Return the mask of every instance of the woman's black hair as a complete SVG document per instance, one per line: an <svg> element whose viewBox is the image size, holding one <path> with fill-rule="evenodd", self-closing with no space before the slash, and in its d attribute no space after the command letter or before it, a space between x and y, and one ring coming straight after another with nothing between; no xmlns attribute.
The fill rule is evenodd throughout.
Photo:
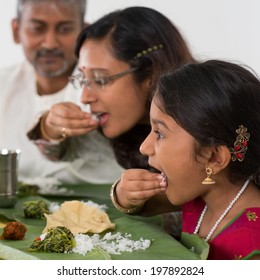
<svg viewBox="0 0 260 280"><path fill-rule="evenodd" d="M77 57L79 57L80 49L86 40L102 40L106 39L112 55L117 59L128 63L130 67L134 67L138 69L132 74L136 82L140 83L150 78L152 82L150 93L152 96L158 79L161 74L178 68L186 63L194 60L183 37L171 21L166 17L154 9L143 7L131 7L125 9L112 12L104 16L89 26L82 30L78 38L75 52ZM112 140L113 145L118 162L125 168L136 167L141 167L148 168L148 164L144 164L143 156L139 152L139 146L149 133L150 125L141 125L136 124L130 131ZM151 97L147 101L146 115L148 119Z"/></svg>
<svg viewBox="0 0 260 280"><path fill-rule="evenodd" d="M101 40L107 38L109 42L112 55L119 60L129 63L131 67L138 67L139 70L134 73L137 80L141 82L149 77L153 77L155 82L157 77L162 73L171 69L175 69L188 62L194 60L189 50L185 41L178 30L169 19L154 9L143 7L132 7L112 12L104 16L83 30L78 38L75 52L77 57L84 42L89 39ZM136 54L154 47L158 47L159 50L151 52L138 58ZM162 45L162 49L158 46Z"/></svg>
<svg viewBox="0 0 260 280"><path fill-rule="evenodd" d="M168 114L183 128L194 137L200 147L225 145L229 148L234 148L234 143L238 135L236 132L240 125L244 126L250 134L250 138L248 142L248 148L243 161L231 160L228 167L230 179L234 181L244 179L252 175L256 184L260 186L260 119L260 81L252 71L234 63L217 60L210 60L202 63L191 63L171 73L165 75L160 78L156 95L164 111Z"/></svg>

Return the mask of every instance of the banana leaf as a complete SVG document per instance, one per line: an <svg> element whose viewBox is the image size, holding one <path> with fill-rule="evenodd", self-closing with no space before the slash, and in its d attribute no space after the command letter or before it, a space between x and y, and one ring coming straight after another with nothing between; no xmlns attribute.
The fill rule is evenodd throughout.
<svg viewBox="0 0 260 280"><path fill-rule="evenodd" d="M46 221L42 219L36 220L38 219L29 219L24 217L23 206L24 202L29 201L40 200L44 200L48 205L52 202L62 203L66 200L73 200L77 198L67 198L69 197L64 198L56 197L49 197L49 199L41 196L23 196L18 199L17 203L14 208L0 208L0 229L1 227L1 221L3 225L4 223L9 220L14 220L19 221L27 225L40 226L44 226ZM106 200L98 198L99 199L92 199L91 197L91 201L100 204L105 204L108 208L106 212L112 219L123 217L127 217L128 215L122 213L115 208L112 203L110 199ZM132 219L139 220L144 220L147 222L162 226L163 222L162 217L160 215L149 217L133 216L132 215ZM86 202L90 200L89 198L85 197L81 197L80 200Z"/></svg>
<svg viewBox="0 0 260 280"><path fill-rule="evenodd" d="M201 238L196 234L191 234L184 232L182 234L181 241L183 245L187 248L188 248L193 252L197 254L202 258L200 259L207 259L209 252L209 244L202 238Z"/></svg>
<svg viewBox="0 0 260 280"><path fill-rule="evenodd" d="M6 259L21 260L26 259L69 260L102 260L106 259L129 260L136 260L163 259L167 260L172 259L182 260L191 259L205 259L207 254L201 254L205 245L201 245L201 250L194 251L190 250L190 246L186 247L165 232L162 227L162 220L161 216L148 217L132 216L123 214L113 207L109 197L109 188L106 186L93 186L88 187L84 186L70 186L74 191L75 196L58 196L54 195L36 196L25 196L19 197L18 201L14 208L0 209L0 224L3 224L10 220L16 220L25 224L27 228L27 232L24 239L16 241L10 240L0 240L0 259ZM35 238L39 236L47 222L43 219L39 220L33 219L25 219L23 212L23 203L26 201L42 199L49 203L52 201L61 202L65 200L75 200L78 199L86 201L91 200L96 203L102 204L106 204L108 207L107 213L112 221L116 226L113 234L117 232L123 233L128 233L132 235L131 239L138 240L142 237L151 240L151 244L148 249L135 251L131 253L125 252L120 255L109 254L105 251L99 248L93 250L85 255L74 253L67 254L59 253L30 252L29 248ZM2 231L0 228L0 235Z"/></svg>
<svg viewBox="0 0 260 280"><path fill-rule="evenodd" d="M109 200L109 196L111 185L112 184L98 184L87 183L83 184L67 184L57 185L53 191L49 191L49 193L39 193L40 189L39 191L35 190L32 192L29 184L28 187L27 192L23 187L23 190L19 191L21 188L18 187L18 191L20 196L26 196L39 195L50 198L75 198L84 198L82 197L106 199ZM60 189L67 190L65 191L60 192Z"/></svg>
<svg viewBox="0 0 260 280"><path fill-rule="evenodd" d="M0 240L0 259L17 260L31 260L35 259L52 260L84 260L82 259L91 260L102 260L111 259L109 255L101 249L96 249L89 252L87 256L85 256L78 254L71 254L53 253L49 253L39 252L33 253L29 252L29 248L35 238L41 234L42 228L37 226L26 225L27 231L25 238L22 240Z"/></svg>
<svg viewBox="0 0 260 280"><path fill-rule="evenodd" d="M9 240L0 240L0 258L4 259L23 260L37 259L58 260L102 260L106 259L129 260L133 260L137 259L141 260L158 259L162 260L163 259L167 260L172 259L200 259L200 256L184 247L181 243L162 231L159 226L132 219L133 218L123 217L113 221L116 225L116 230L112 233L120 232L125 233L129 233L132 235L132 239L139 239L142 237L151 240L151 246L145 250L139 250L131 253L125 252L120 255L110 255L100 248L93 250L85 255L74 253L67 254L57 253L29 252L29 248L35 238L40 235L43 228L38 226L27 225L27 232L25 238L22 240L17 241Z"/></svg>

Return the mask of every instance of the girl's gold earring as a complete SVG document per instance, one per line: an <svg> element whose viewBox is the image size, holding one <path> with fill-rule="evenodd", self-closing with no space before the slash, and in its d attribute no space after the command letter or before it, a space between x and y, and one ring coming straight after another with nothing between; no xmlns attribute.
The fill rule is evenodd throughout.
<svg viewBox="0 0 260 280"><path fill-rule="evenodd" d="M215 181L211 178L209 177L212 175L213 171L213 169L209 167L206 167L206 172L207 176L202 182L202 184L207 185L211 184L215 184Z"/></svg>

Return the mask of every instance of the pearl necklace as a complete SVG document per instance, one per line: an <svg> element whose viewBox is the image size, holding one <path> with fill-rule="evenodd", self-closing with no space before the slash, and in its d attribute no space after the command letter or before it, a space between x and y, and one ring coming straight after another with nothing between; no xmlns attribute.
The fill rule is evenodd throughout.
<svg viewBox="0 0 260 280"><path fill-rule="evenodd" d="M249 177L242 187L235 197L230 203L216 222L206 237L205 240L207 242L209 241L216 229L220 223L228 213L236 202L240 197L247 187L250 181L250 179ZM194 234L197 234L201 225L202 221L207 210L207 205L205 205L204 209L201 214L194 232Z"/></svg>

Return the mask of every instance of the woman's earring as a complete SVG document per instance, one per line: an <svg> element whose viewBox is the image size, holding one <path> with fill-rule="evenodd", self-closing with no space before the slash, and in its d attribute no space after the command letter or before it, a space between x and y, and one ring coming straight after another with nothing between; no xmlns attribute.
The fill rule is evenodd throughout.
<svg viewBox="0 0 260 280"><path fill-rule="evenodd" d="M213 171L213 169L209 167L206 167L206 172L207 176L202 182L202 184L206 185L211 184L215 184L215 181L209 177L212 175Z"/></svg>

